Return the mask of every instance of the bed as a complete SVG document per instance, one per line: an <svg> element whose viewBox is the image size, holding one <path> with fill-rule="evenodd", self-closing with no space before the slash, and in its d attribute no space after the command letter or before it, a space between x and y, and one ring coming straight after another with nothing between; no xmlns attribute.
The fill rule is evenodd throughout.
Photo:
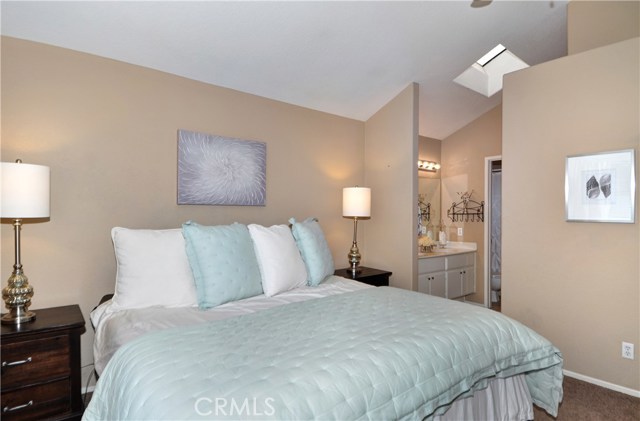
<svg viewBox="0 0 640 421"><path fill-rule="evenodd" d="M548 340L521 324L495 312L480 307L390 287L376 288L324 273L311 280L310 256L302 260L306 270L305 281L271 295L271 284L264 284L261 293L204 308L200 305L122 306L123 288L118 287L126 266L117 245L118 277L115 299L100 305L90 316L96 330L94 348L96 371L101 375L83 420L146 419L324 419L533 419L532 402L555 416L562 397L562 356ZM306 253L298 235L292 238L302 258ZM202 270L191 267L197 289ZM261 275L270 272L264 261L258 264ZM250 236L259 257L259 236ZM186 244L180 245L189 252L189 236L184 234ZM159 251L168 248L155 238ZM167 264L165 255L155 265ZM149 253L149 242L142 249ZM119 241L113 233L115 246Z"/></svg>

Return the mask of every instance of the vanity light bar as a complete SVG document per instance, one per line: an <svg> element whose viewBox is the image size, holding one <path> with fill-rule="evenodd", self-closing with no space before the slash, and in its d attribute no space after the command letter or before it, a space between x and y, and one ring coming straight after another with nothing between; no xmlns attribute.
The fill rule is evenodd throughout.
<svg viewBox="0 0 640 421"><path fill-rule="evenodd" d="M420 170L434 172L441 168L440 164L439 164L435 162L418 160L418 169Z"/></svg>

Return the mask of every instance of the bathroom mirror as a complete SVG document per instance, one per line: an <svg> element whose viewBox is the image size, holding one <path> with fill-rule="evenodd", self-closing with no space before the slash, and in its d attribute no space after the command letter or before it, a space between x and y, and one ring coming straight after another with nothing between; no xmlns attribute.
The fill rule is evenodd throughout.
<svg viewBox="0 0 640 421"><path fill-rule="evenodd" d="M439 178L431 178L419 177L418 184L418 193L423 199L424 205L428 204L429 214L428 220L424 219L422 223L424 226L433 225L435 230L438 225L439 225L441 217L441 184Z"/></svg>
<svg viewBox="0 0 640 421"><path fill-rule="evenodd" d="M420 224L425 227L432 226L434 231L434 238L437 238L437 231L442 218L440 170L432 171L418 170L419 216L425 213L424 210L428 209L429 218L423 217ZM441 140L419 136L419 159L439 163L441 162Z"/></svg>

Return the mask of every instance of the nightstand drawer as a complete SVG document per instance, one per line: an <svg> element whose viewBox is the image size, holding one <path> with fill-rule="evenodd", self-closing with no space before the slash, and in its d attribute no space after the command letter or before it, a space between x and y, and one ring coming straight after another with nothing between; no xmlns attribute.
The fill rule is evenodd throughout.
<svg viewBox="0 0 640 421"><path fill-rule="evenodd" d="M69 348L69 335L65 335L11 343L2 345L2 391L18 386L22 386L70 375Z"/></svg>
<svg viewBox="0 0 640 421"><path fill-rule="evenodd" d="M0 353L2 362L0 417L4 420L35 420L78 421L84 410L81 391L80 337L85 330L85 323L79 305L71 305L36 310L37 315L34 321L18 325L1 325Z"/></svg>
<svg viewBox="0 0 640 421"><path fill-rule="evenodd" d="M3 420L31 420L42 419L51 415L68 412L71 410L69 397L70 393L70 382L69 378L62 380L2 393L1 398L1 416Z"/></svg>

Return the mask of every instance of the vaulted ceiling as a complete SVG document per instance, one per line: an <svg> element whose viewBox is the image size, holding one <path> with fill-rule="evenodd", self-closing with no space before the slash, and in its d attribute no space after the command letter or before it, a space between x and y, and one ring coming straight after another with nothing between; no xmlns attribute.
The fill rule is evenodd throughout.
<svg viewBox="0 0 640 421"><path fill-rule="evenodd" d="M420 85L419 110L420 135L443 139L501 102L501 92L488 98L456 84L452 81L470 65L498 44L502 44L531 66L566 55L566 1L484 1L484 7L473 7L470 1L379 1L271 2L265 1L201 2L80 2L23 2L1 1L1 35L40 42L106 57L317 110L365 121L412 81Z"/></svg>

